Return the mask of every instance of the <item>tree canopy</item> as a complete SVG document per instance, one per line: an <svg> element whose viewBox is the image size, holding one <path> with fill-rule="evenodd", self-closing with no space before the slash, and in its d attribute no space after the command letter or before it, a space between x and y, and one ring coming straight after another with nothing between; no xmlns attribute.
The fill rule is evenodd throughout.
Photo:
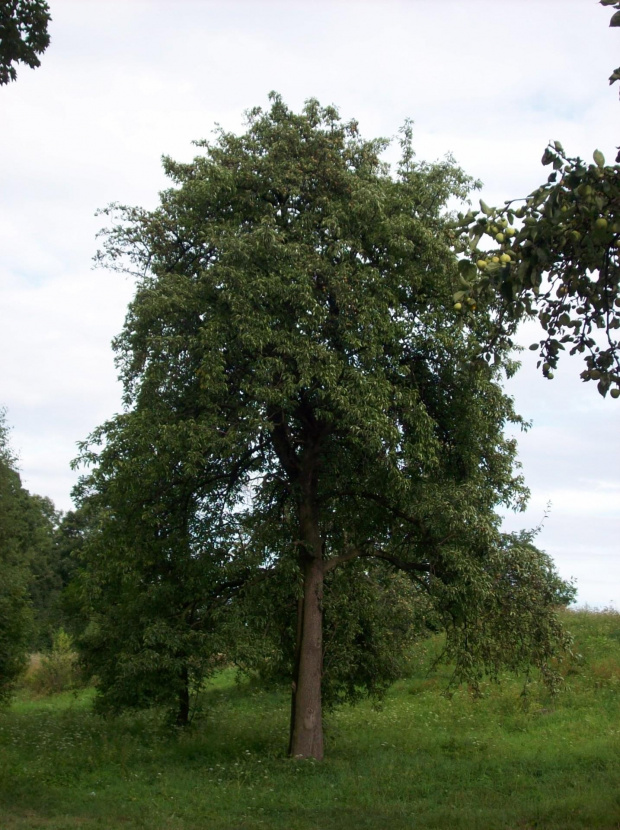
<svg viewBox="0 0 620 830"><path fill-rule="evenodd" d="M1 0L0 5L0 85L5 85L17 79L16 63L23 63L32 68L40 66L39 55L43 53L50 43L48 28L51 17L48 3L43 0Z"/></svg>
<svg viewBox="0 0 620 830"><path fill-rule="evenodd" d="M117 501L103 521L119 523L126 502L143 517L170 503L146 487L164 454L174 452L169 467L192 491L193 563L222 563L222 530L235 532L224 540L225 560L247 557L275 608L292 596L290 623L296 645L289 652L293 683L291 755L321 758L323 753L321 682L325 671L323 619L360 592L370 577L375 597L384 578L377 567L402 574L448 632L449 652L456 656L457 676L477 683L482 672L534 663L551 679L551 659L566 643L555 617L554 606L571 594L529 539L501 536L497 505L521 506L528 494L515 468L515 442L503 435L506 424L521 422L500 386L503 374L515 370L510 355L515 321L499 326L501 311L492 293L479 297L475 316L453 309L453 294L464 280L444 211L449 197L466 198L471 182L450 160L429 165L415 160L410 124L402 130L400 162L394 172L379 158L388 142L361 139L356 121L342 123L335 108L308 101L301 114L292 113L275 93L269 110L253 109L242 136L219 130L215 142L197 142L202 154L186 165L165 158L164 168L174 183L154 211L114 205L105 211L113 220L99 258L103 264L136 273L139 283L122 333L115 344L128 410L93 435L83 448L83 459L95 467L80 487L83 502L101 497L115 480L134 481L135 498ZM133 568L141 553L133 545L117 565L119 578ZM155 440L136 455L132 443L142 435ZM169 557L184 556L180 539ZM209 603L202 586L202 608Z"/></svg>

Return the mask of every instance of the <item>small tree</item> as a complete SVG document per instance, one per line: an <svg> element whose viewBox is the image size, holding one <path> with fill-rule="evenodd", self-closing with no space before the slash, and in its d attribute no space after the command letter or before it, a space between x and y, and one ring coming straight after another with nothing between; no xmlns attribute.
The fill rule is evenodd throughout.
<svg viewBox="0 0 620 830"><path fill-rule="evenodd" d="M96 461L96 470L82 481L76 492L82 514L88 515L88 532L82 540L79 556L81 568L75 583L81 599L81 614L88 622L78 641L86 672L97 676L98 708L112 710L166 704L178 726L189 722L192 693L221 661L224 640L217 622L232 597L247 579L248 569L241 551L233 559L230 552L238 538L234 521L214 513L219 483L208 479L208 466L201 456L199 469L189 456L198 446L190 441L191 423L165 422L162 403L149 410L125 414L102 426L90 440L104 448L96 455L85 447L82 461Z"/></svg>
<svg viewBox="0 0 620 830"><path fill-rule="evenodd" d="M450 300L462 277L443 213L449 197L464 198L471 183L450 161L429 165L415 162L409 124L402 134L402 158L394 176L379 157L388 142L361 140L356 122L342 124L335 109L310 101L297 116L273 93L270 111L251 110L245 135L219 132L215 144L199 143L204 153L189 164L163 161L176 186L162 194L160 207L152 212L114 205L106 211L121 218L107 233L102 262L138 273L139 285L116 349L130 411L168 414L189 437L182 455L210 489L207 512L195 512L207 538L216 515L244 524L243 548L281 576L297 596L290 754L296 757L322 758L323 616L326 578L351 562L379 561L404 574L425 594L468 658L458 661L459 677L476 681L481 670L531 661L545 671L563 641L552 609L560 597L548 560L502 540L495 508L501 503L520 507L527 494L514 468L515 442L503 436L504 425L521 421L499 385L503 371L512 372L510 326L498 330L499 310L494 295L482 296L476 314L464 320ZM367 569L347 568L346 591L355 594ZM502 581L502 565L516 558L529 561ZM537 613L520 615L517 596L529 596ZM498 592L515 614L496 613ZM136 464L130 451L121 461L130 473ZM483 649L495 636L502 640L503 649Z"/></svg>
<svg viewBox="0 0 620 830"><path fill-rule="evenodd" d="M48 3L43 0L3 0L0 4L0 86L16 80L17 74L14 63L24 63L32 68L40 66L38 55L44 52L50 42L48 27L51 20Z"/></svg>

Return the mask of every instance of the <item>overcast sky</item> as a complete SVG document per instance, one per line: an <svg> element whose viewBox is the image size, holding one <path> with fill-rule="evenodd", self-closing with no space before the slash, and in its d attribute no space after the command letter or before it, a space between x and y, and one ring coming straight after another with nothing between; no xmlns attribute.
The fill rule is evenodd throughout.
<svg viewBox="0 0 620 830"><path fill-rule="evenodd" d="M216 121L227 129L242 130L244 109L267 104L267 92L276 89L295 110L310 96L338 106L344 118L358 118L363 137L394 136L407 117L412 118L418 156L431 161L451 152L468 173L484 182L482 197L491 204L526 194L545 179L539 160L548 140L560 139L569 153L589 158L597 147L612 161L618 141L619 93L606 80L618 63L620 32L607 27L612 12L589 0L221 0L51 0L51 43L38 70L18 69L18 81L0 89L0 405L5 407L26 488L51 497L62 510L71 509L70 492L77 475L68 468L79 440L121 407L110 340L120 330L133 289L132 280L90 267L102 221L93 214L111 201L152 207L165 184L160 161L162 154L189 161L196 152L191 140L208 138ZM548 511L537 543L552 555L562 576L578 578L579 603L620 608L620 401L604 400L578 378L580 363L564 360L552 382L535 373L535 353L523 352L523 369L509 385L520 413L534 424L519 440L523 471L533 494L528 512L507 518L509 529L538 526ZM524 344L537 339L535 330L523 333Z"/></svg>

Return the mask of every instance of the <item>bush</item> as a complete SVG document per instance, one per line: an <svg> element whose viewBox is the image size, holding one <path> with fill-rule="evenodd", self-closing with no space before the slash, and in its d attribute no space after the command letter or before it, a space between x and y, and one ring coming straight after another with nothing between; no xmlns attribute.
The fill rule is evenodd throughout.
<svg viewBox="0 0 620 830"><path fill-rule="evenodd" d="M73 640L61 627L53 637L52 651L46 655L35 654L31 656L30 664L24 677L23 686L37 695L49 695L78 688L83 685L83 679L79 670L77 654L73 649Z"/></svg>

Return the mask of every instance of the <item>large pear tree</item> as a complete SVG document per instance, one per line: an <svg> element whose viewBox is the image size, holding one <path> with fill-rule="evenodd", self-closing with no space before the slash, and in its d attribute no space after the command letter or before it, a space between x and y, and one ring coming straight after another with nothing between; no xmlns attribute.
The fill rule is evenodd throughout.
<svg viewBox="0 0 620 830"><path fill-rule="evenodd" d="M482 672L534 663L551 679L551 661L565 643L553 609L568 594L546 558L525 538L503 538L495 510L501 504L519 507L528 495L515 469L515 442L504 435L505 425L520 422L501 386L502 375L515 369L509 358L514 324L504 322L491 292L466 316L453 309L453 295L465 281L444 213L450 198L464 199L472 183L449 160L432 165L415 161L409 125L402 132L400 164L392 171L380 158L388 142L362 140L356 122L342 123L336 110L311 101L296 115L273 93L269 111L251 110L244 135L219 131L214 142L198 142L202 154L186 165L165 158L164 167L173 184L153 211L115 205L105 210L111 220L100 257L105 265L133 272L139 282L122 332L115 344L128 412L171 424L170 441L184 434L183 463L195 478L197 538L203 539L195 558L221 555L214 528L225 520L242 528L228 556L250 553L256 568L272 575L260 587L279 606L282 584L299 599L291 608L296 641L292 660L291 756L323 757L321 686L324 668L323 608L346 608L345 594L355 597L378 564L406 577L431 605L445 628L458 677L476 682ZM96 466L112 427L92 439L88 461ZM117 460L129 472L133 461L130 452ZM330 604L330 584L338 585L337 602ZM136 488L144 474L136 465Z"/></svg>

